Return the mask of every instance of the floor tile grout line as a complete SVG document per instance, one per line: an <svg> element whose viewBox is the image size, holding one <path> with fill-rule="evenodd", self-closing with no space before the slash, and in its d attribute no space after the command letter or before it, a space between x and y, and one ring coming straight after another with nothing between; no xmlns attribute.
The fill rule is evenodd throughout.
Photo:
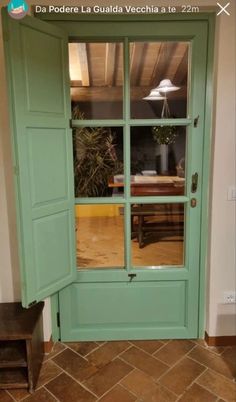
<svg viewBox="0 0 236 402"><path fill-rule="evenodd" d="M55 379L61 375L59 374L63 373L61 371L52 378L48 381L44 383L39 387L37 389L37 383L36 386L36 390L40 389L41 388L51 381ZM60 370L64 370L54 362L53 363L56 367L60 368Z"/></svg>
<svg viewBox="0 0 236 402"><path fill-rule="evenodd" d="M178 395L172 390L171 390L165 385L161 383L160 384L158 380L156 383L157 384L167 390L167 391L172 393L175 398L178 398Z"/></svg>
<svg viewBox="0 0 236 402"><path fill-rule="evenodd" d="M220 399L224 400L224 398L218 395L213 392L212 391L211 389L207 388L207 386L200 384L202 383L196 382L196 383L205 389L209 392L210 392L214 395L220 400ZM217 374L224 378L225 379L231 382L231 380L230 380L224 376L213 370L208 367L207 366L207 370L205 370L205 372L201 374L203 375L208 369L208 371L212 371ZM196 379L200 379L198 378L202 376L200 376ZM225 402L227 402L226 400Z"/></svg>
<svg viewBox="0 0 236 402"><path fill-rule="evenodd" d="M199 346L204 349L211 352L220 357L228 350L232 347L230 346L219 346L222 347L225 349L220 353L218 353L213 350L210 349L212 348L216 348L217 350L217 346L209 346L206 342L206 346L201 345L200 343L196 343L197 346Z"/></svg>
<svg viewBox="0 0 236 402"><path fill-rule="evenodd" d="M108 344L109 341L106 341L103 344L99 345L90 352L85 355L80 354L79 352L74 350L73 348L68 345L66 345L67 348L71 350L77 354L81 357L85 359L85 360L93 365L95 365L89 361L87 357L91 355L94 352L98 350L105 345ZM131 341L123 341L130 344L126 349L122 351L112 359L109 361L112 361L121 354L126 351L132 346L130 342ZM119 341L114 341L114 342L118 342ZM109 342L113 342L113 341L111 341Z"/></svg>
<svg viewBox="0 0 236 402"><path fill-rule="evenodd" d="M226 376L226 375L223 374L213 369L205 364L201 363L197 360L191 356L192 357L188 356L190 358L196 362L203 365L214 372L220 375L224 378L230 381L234 381L234 377L231 378Z"/></svg>
<svg viewBox="0 0 236 402"><path fill-rule="evenodd" d="M225 380L234 384L235 384L235 382L234 378L231 378L231 379L228 377L227 377L224 375L209 367L206 368L211 371L215 374L220 376L221 377Z"/></svg>
<svg viewBox="0 0 236 402"><path fill-rule="evenodd" d="M170 367L169 367L167 371L162 374L158 379L158 381L162 379L162 377L163 377L172 369L185 358L187 357L188 359L192 360L194 359L192 359L188 356L186 356L186 354L183 356ZM196 362L200 365L206 368L207 367L203 365L198 362Z"/></svg>
<svg viewBox="0 0 236 402"><path fill-rule="evenodd" d="M132 370L128 373L120 380L115 384L108 390L102 395L99 397L98 401L102 400L100 399L102 398L107 394L118 385L119 385L126 389L126 388L121 385L120 382L121 381L127 377L128 375L134 371L134 369ZM135 395L134 395L135 397L137 396Z"/></svg>
<svg viewBox="0 0 236 402"><path fill-rule="evenodd" d="M198 346L203 349L211 353L215 356L219 356L217 357L222 358L222 356L226 351L227 350L230 348L229 346L225 347L224 346L225 350L223 350L220 354L216 352L213 350L211 350L211 346L208 346L208 345L205 347L200 344L196 344L196 346Z"/></svg>
<svg viewBox="0 0 236 402"><path fill-rule="evenodd" d="M169 367L170 366L156 357L152 355L140 348L135 346L136 345L133 345L131 346L141 351L147 355L149 357L153 358L163 364L164 364ZM127 351L122 352L124 353ZM121 356L120 357L121 359Z"/></svg>
<svg viewBox="0 0 236 402"><path fill-rule="evenodd" d="M136 399L141 398L138 396L132 391L124 385L119 383L119 385L123 387L126 391L130 392Z"/></svg>
<svg viewBox="0 0 236 402"><path fill-rule="evenodd" d="M193 382L200 386L204 389L209 392L217 398L220 399L222 399L218 396L220 395L218 395L204 385L197 382L196 381L196 380ZM203 375L207 370L205 370L203 374L202 372Z"/></svg>
<svg viewBox="0 0 236 402"><path fill-rule="evenodd" d="M184 392L179 396L178 397L177 402L182 396L182 395L186 393L186 391L188 391L197 380L202 375L207 371L207 367L203 366L205 367L205 370L198 375L186 388L185 386ZM217 397L219 396L212 393L215 397ZM199 386L200 384L197 383Z"/></svg>
<svg viewBox="0 0 236 402"><path fill-rule="evenodd" d="M124 358L123 359L121 355L119 358L119 359L125 363L129 365L134 369L139 369L131 363L128 363Z"/></svg>
<svg viewBox="0 0 236 402"><path fill-rule="evenodd" d="M189 353L193 350L195 349L195 345L193 343L193 348L191 349L187 352L181 357L179 358L181 359L178 359L176 363L175 363L171 366L163 360L161 360L161 358L156 357L158 356L153 355L154 358L160 362L164 363L169 367L171 368L172 367L180 360L183 358L183 357L188 355L188 353ZM159 350L156 351L156 352L157 353Z"/></svg>
<svg viewBox="0 0 236 402"><path fill-rule="evenodd" d="M11 394L9 390L10 389L5 389L5 392L11 397L14 402L20 402L16 400ZM14 390L13 388L12 390Z"/></svg>
<svg viewBox="0 0 236 402"><path fill-rule="evenodd" d="M43 386L43 387L50 395L54 397L57 402L60 402L60 400L49 390L47 388Z"/></svg>
<svg viewBox="0 0 236 402"><path fill-rule="evenodd" d="M97 398L98 398L98 396L86 387L83 383L79 381L68 372L61 367L56 363L55 363L62 371L63 372L71 378L77 383L84 388L84 389ZM49 384L50 381L46 384L45 385ZM53 381L53 380L54 379L50 380ZM60 374L62 374L61 372Z"/></svg>
<svg viewBox="0 0 236 402"><path fill-rule="evenodd" d="M77 351L75 350L71 347L67 345L66 344L66 349L68 349L73 352L75 353L88 362L89 362L87 358L87 357L90 353L90 352L88 354L84 355L84 356ZM94 352L96 350L100 350L98 349L104 345L104 344L100 345L97 345L97 347L91 351L91 353Z"/></svg>
<svg viewBox="0 0 236 402"><path fill-rule="evenodd" d="M127 348L119 353L110 360L104 365L99 368L104 367L111 362L118 358L120 359L120 356L127 351L132 347L131 343ZM127 361L126 364L128 364ZM130 341L125 341L128 342ZM96 368L96 365L95 366Z"/></svg>
<svg viewBox="0 0 236 402"><path fill-rule="evenodd" d="M134 392L129 389L124 386L126 385L124 385L119 382L119 385L124 389L134 396L135 396L136 400L138 397Z"/></svg>
<svg viewBox="0 0 236 402"><path fill-rule="evenodd" d="M153 380L154 384L158 384L161 386L162 386L167 389L175 395L177 396L177 394L176 394L167 387L162 385L162 384L159 384L159 381L160 378L169 371L169 369L164 373L157 379L156 379L150 375L148 374L144 371L140 369L135 366L132 365L134 364L128 363L130 365L136 370L141 372L145 374L151 378ZM126 361L120 357L120 358L123 362L127 363L127 361ZM125 387L124 384L123 386Z"/></svg>
<svg viewBox="0 0 236 402"><path fill-rule="evenodd" d="M131 341L121 341L123 342L127 342L129 345L126 349L122 351L117 355L116 356L117 357L121 354L127 350L132 346L130 342ZM94 352L100 348L98 348L90 352L86 355L86 357ZM100 345L100 347L105 346L103 345L109 343L107 342L103 343L105 344ZM112 359L111 360L111 361L115 359L115 357ZM114 341L115 342L120 342L118 341ZM110 342L114 342L112 341L110 341Z"/></svg>
<svg viewBox="0 0 236 402"><path fill-rule="evenodd" d="M135 347L143 352L147 353L148 354L152 357L155 357L154 354L155 353L160 350L165 346L167 345L167 343L163 343L163 345L159 348L153 352L153 354L150 353L138 346L132 343L132 341L129 342L131 342L133 347ZM161 340L160 341L161 343ZM168 342L169 344L169 341Z"/></svg>
<svg viewBox="0 0 236 402"><path fill-rule="evenodd" d="M105 393L99 397L99 400L103 397L109 392L116 386L119 385L121 386L120 382L124 379L131 373L136 369L131 366L130 364L130 367L132 367L132 370L123 377L117 382L108 390ZM125 363L128 365L129 365L126 361ZM125 362L123 360L121 361ZM103 367L105 367L104 365ZM115 361L115 358L114 359Z"/></svg>
<svg viewBox="0 0 236 402"><path fill-rule="evenodd" d="M124 350L114 357L111 361L113 361L117 358L121 359L120 358L120 356L124 353L128 351L130 348L131 350L132 345L131 344L127 347L128 348Z"/></svg>
<svg viewBox="0 0 236 402"><path fill-rule="evenodd" d="M42 364L44 364L48 361L50 360L50 361L64 351L65 351L67 347L65 345L65 348L60 351L59 351L55 354L50 357L48 357L45 361L44 360ZM62 344L64 345L63 342ZM51 353L53 353L52 351ZM49 354L50 356L50 353Z"/></svg>

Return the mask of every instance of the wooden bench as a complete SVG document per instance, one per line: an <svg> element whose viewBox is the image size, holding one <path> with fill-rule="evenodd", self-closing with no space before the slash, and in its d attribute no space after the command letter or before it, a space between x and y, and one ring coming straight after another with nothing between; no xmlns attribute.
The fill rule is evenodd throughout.
<svg viewBox="0 0 236 402"><path fill-rule="evenodd" d="M184 220L184 204L168 204L158 205L143 204L141 205L133 204L131 208L131 226L132 238L137 237L138 242L140 248L144 247L145 243L144 244L145 233L149 232L157 232L158 234L167 236L170 235L177 234L181 236L183 235ZM136 231L134 221L136 216L138 220ZM158 219L151 219L147 220L144 218L153 218L155 217Z"/></svg>

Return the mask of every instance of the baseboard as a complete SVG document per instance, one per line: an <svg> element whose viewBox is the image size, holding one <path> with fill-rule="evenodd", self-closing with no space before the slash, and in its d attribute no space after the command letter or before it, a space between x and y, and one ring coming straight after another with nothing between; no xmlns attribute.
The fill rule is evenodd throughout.
<svg viewBox="0 0 236 402"><path fill-rule="evenodd" d="M209 347L210 346L231 346L236 345L236 335L234 336L222 336L210 337L205 331L205 340Z"/></svg>
<svg viewBox="0 0 236 402"><path fill-rule="evenodd" d="M44 353L46 354L50 353L53 347L54 343L51 337L50 340L46 342L43 343Z"/></svg>

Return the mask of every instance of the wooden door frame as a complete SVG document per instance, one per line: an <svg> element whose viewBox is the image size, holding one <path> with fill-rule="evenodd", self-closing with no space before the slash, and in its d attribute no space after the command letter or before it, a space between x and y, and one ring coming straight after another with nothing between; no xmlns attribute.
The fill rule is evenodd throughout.
<svg viewBox="0 0 236 402"><path fill-rule="evenodd" d="M206 298L207 272L209 249L209 239L210 207L211 203L210 194L212 175L211 177L212 154L213 120L213 91L214 87L213 76L214 49L215 27L215 12L211 13L203 13L183 15L184 14L164 15L131 15L107 15L79 14L75 15L47 14L35 15L38 17L50 23L54 23L67 31L71 37L75 36L76 29L75 24L70 24L77 22L87 22L88 24L96 21L125 22L134 21L138 22L161 21L170 21L174 22L181 21L207 21L208 25L207 62L207 72L206 83L205 104L204 129L203 160L202 191L201 226L200 253L200 267L199 290L198 337L204 338L206 311ZM52 317L53 336L55 340L59 337L57 324L55 318L56 314L59 310L59 306L57 300L58 295L54 295L52 301Z"/></svg>

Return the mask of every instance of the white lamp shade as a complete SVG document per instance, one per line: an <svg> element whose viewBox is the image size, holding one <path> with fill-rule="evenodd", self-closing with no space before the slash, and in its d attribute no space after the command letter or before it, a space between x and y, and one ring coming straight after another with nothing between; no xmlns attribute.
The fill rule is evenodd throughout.
<svg viewBox="0 0 236 402"><path fill-rule="evenodd" d="M164 98L156 88L154 89L152 89L147 97L144 97L143 100L163 100Z"/></svg>
<svg viewBox="0 0 236 402"><path fill-rule="evenodd" d="M173 84L170 79L163 79L159 84L157 88L155 89L159 91L159 92L163 92L165 93L175 91L180 89L181 88L174 85Z"/></svg>

